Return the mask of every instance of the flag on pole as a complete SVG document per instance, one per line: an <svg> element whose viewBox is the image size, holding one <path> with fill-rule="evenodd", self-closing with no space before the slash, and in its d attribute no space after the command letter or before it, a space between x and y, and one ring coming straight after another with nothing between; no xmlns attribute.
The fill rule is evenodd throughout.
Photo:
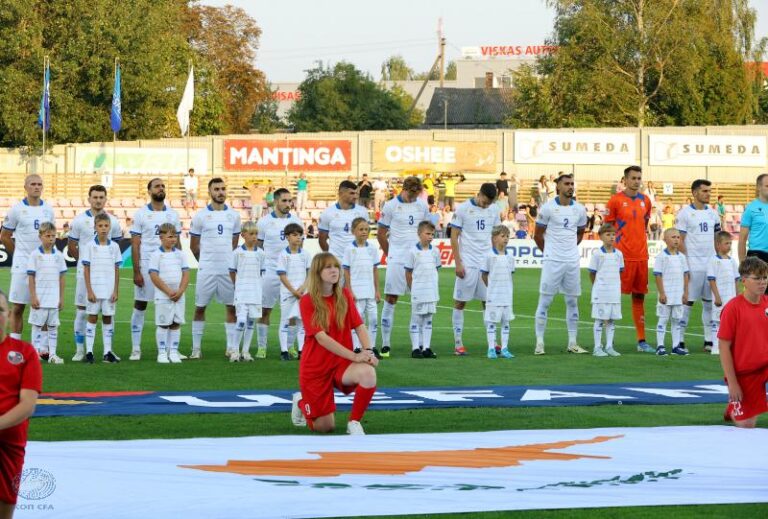
<svg viewBox="0 0 768 519"><path fill-rule="evenodd" d="M41 99L37 124L39 126L46 132L50 129L50 68L49 63L46 59L45 66L43 91Z"/></svg>
<svg viewBox="0 0 768 519"><path fill-rule="evenodd" d="M116 67L114 86L112 97L112 102L110 118L111 126L114 133L118 133L120 131L122 122L121 105L121 72L119 63Z"/></svg>
<svg viewBox="0 0 768 519"><path fill-rule="evenodd" d="M182 136L187 135L189 130L189 113L193 110L194 88L194 80L193 67L190 67L190 71L180 104L177 111L177 118L181 131Z"/></svg>

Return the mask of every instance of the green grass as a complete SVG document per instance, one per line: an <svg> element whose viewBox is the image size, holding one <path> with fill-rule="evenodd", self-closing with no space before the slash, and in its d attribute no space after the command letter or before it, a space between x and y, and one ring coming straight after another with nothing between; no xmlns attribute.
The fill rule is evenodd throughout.
<svg viewBox="0 0 768 519"><path fill-rule="evenodd" d="M480 304L474 301L466 306L464 341L471 355L460 359L452 355L451 300L454 273L451 269L441 272L441 306L434 321L433 348L439 357L436 361L409 359L410 343L407 330L411 309L404 297L396 309L393 356L378 367L379 387L565 384L720 379L722 374L718 358L701 352L700 304L693 308L688 344L693 354L685 358L661 358L637 352L628 299L624 301L623 318L617 329L616 344L623 357L605 359L565 354L566 336L563 297L557 297L552 307L546 340L547 356L533 357L534 333L532 317L538 300L539 269L520 269L515 275L515 312L510 343L516 359L489 361L484 356L486 345ZM154 318L151 304L147 314L143 345L144 359L138 363L125 360L118 365L69 363L73 351L74 275L72 271L67 277L67 305L62 313L59 352L68 361L64 366L44 365L44 388L45 392L156 390L170 391L288 389L297 387L298 362L279 362L275 324L279 316L274 313L269 338L270 351L267 360L232 365L224 358L224 308L214 303L208 310L202 361L162 366L154 362ZM369 433L415 433L525 429L696 425L721 424L722 405L609 405L592 407L445 409L389 411L367 412L364 425ZM250 414L163 415L120 417L62 417L33 419L29 439L46 441L208 437L260 435L308 434L293 427L285 413L256 413ZM664 516L703 517L765 516L768 505L731 505L727 506L652 507L475 514L471 517L637 517ZM130 271L123 271L114 343L117 353L127 359L131 347L129 328L133 293ZM580 344L591 350L592 344L588 276L582 271ZM649 293L646 305L648 340L655 345L655 292ZM183 326L182 351L188 352L191 344L190 325ZM192 320L194 286L187 295L187 319ZM9 272L0 270L0 286L9 286ZM428 517L470 517L468 513ZM98 359L102 342L97 336L96 351ZM337 420L343 424L347 413L339 413Z"/></svg>

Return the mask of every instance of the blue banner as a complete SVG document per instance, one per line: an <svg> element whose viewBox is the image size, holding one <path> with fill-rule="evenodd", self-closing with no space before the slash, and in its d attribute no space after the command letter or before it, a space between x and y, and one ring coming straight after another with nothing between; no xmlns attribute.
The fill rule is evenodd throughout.
<svg viewBox="0 0 768 519"><path fill-rule="evenodd" d="M48 62L46 62L44 76L44 82L38 117L37 125L42 128L45 133L50 129L50 67Z"/></svg>
<svg viewBox="0 0 768 519"><path fill-rule="evenodd" d="M122 122L121 103L121 71L119 63L116 68L113 92L112 97L112 102L110 118L112 132L117 133L120 131Z"/></svg>

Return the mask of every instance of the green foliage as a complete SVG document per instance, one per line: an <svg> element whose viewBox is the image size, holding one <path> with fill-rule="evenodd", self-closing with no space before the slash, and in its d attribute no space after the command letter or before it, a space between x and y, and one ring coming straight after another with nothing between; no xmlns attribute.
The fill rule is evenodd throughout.
<svg viewBox="0 0 768 519"><path fill-rule="evenodd" d="M415 99L409 94L399 85L394 85L390 90L391 94L396 97L401 107L408 113ZM424 122L425 116L425 112L415 107L410 113L409 122L409 127L414 128L418 127Z"/></svg>
<svg viewBox="0 0 768 519"><path fill-rule="evenodd" d="M261 134L266 134L273 133L279 128L285 126L277 114L278 106L278 101L271 95L257 104L250 126ZM270 93L272 93L271 85L269 85Z"/></svg>
<svg viewBox="0 0 768 519"><path fill-rule="evenodd" d="M302 96L290 110L288 120L297 132L405 129L409 127L408 113L396 96L378 85L368 76L349 63L341 62L330 68L325 68L321 65L308 71L306 79L298 86Z"/></svg>
<svg viewBox="0 0 768 519"><path fill-rule="evenodd" d="M403 81L413 79L414 73L413 69L409 67L401 55L397 55L389 58L382 64L381 71L382 80Z"/></svg>
<svg viewBox="0 0 768 519"><path fill-rule="evenodd" d="M524 69L515 74L509 115L506 122L517 127L561 127L675 125L745 124L752 121L754 109L753 91L744 64L744 50L752 45L754 13L743 1L728 2L721 0L660 0L656 2L599 0L550 0L556 14L552 44L559 47L558 53L540 58L535 69Z"/></svg>

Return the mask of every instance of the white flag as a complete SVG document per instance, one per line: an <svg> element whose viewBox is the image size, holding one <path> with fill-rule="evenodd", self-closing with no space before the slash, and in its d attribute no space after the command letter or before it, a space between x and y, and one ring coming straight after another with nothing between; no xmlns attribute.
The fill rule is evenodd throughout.
<svg viewBox="0 0 768 519"><path fill-rule="evenodd" d="M189 128L189 113L193 110L194 90L194 80L193 67L191 67L188 78L180 104L177 110L177 118L181 131L182 136L188 134Z"/></svg>

